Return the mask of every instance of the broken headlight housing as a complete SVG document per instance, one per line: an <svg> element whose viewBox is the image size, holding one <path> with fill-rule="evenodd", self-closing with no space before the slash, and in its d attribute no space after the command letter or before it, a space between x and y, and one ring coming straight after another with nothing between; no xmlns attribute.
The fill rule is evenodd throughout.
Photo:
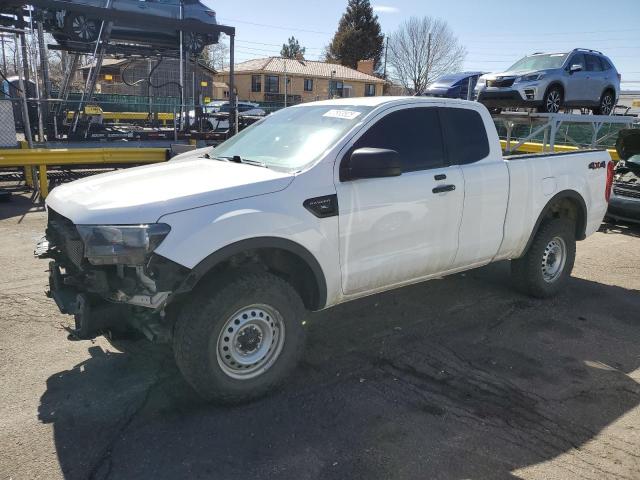
<svg viewBox="0 0 640 480"><path fill-rule="evenodd" d="M171 230L168 224L156 223L158 224L128 225L78 225L77 229L83 241L85 249L84 255L92 265L143 265L148 257L161 243Z"/></svg>

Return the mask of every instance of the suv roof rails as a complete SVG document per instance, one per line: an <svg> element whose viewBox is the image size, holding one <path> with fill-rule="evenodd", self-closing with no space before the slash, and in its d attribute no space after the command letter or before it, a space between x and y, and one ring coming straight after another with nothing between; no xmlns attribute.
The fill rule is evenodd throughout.
<svg viewBox="0 0 640 480"><path fill-rule="evenodd" d="M576 48L572 50L575 51L579 51L595 53L601 55L603 55L603 53L599 51L591 49L583 48Z"/></svg>

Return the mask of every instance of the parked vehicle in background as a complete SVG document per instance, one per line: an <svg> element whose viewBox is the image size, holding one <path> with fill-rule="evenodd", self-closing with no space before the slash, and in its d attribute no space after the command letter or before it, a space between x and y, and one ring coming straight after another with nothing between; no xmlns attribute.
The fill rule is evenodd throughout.
<svg viewBox="0 0 640 480"><path fill-rule="evenodd" d="M218 118L208 118L206 117L220 113L225 114L230 113L231 109L229 101L213 101L206 104L203 108L204 122L204 128L211 130L224 130L228 129L228 121ZM267 113L264 109L260 108L259 104L250 102L238 102L238 114L246 116L265 116ZM195 110L189 110L189 118L192 125L195 121Z"/></svg>
<svg viewBox="0 0 640 480"><path fill-rule="evenodd" d="M197 0L113 0L111 9L123 12L143 13L149 15L149 24L153 25L153 17L163 17L175 19L180 19L180 7L183 2L184 19L195 19L210 25L217 25L215 12ZM46 10L45 19L45 28L59 44L64 45L69 41L85 43L95 42L99 36L101 20L77 11L58 10L51 8ZM160 48L179 49L179 31L151 31L149 25L142 28L114 23L111 34L111 39L115 41L133 42ZM218 35L189 32L185 32L184 37L185 48L192 53L201 53L206 45L218 42ZM73 0L73 3L98 7L104 7L105 0Z"/></svg>
<svg viewBox="0 0 640 480"><path fill-rule="evenodd" d="M610 59L598 51L579 48L566 53L537 53L524 57L513 65L505 72L485 74L480 77L475 89L475 98L489 108L519 107L536 108L539 112L556 113L564 107L573 108L591 108L594 114L610 115L620 95L620 76Z"/></svg>
<svg viewBox="0 0 640 480"><path fill-rule="evenodd" d="M612 219L640 223L640 129L628 129L620 132L616 146L621 159L616 166L612 193L607 213L607 217Z"/></svg>
<svg viewBox="0 0 640 480"><path fill-rule="evenodd" d="M152 339L172 342L177 365L189 383L206 398L234 403L257 397L283 381L303 352L306 310L319 310L382 291L510 259L515 286L534 297L554 296L566 285L574 264L576 242L597 231L603 219L610 189L605 172L613 166L606 151L503 156L495 125L485 107L475 102L423 97L385 97L379 96L306 103L277 111L216 147L181 154L168 162L89 177L54 188L46 200L49 218L45 239L36 248L37 255L50 258L50 293L63 313L76 314L76 336L87 339L130 323Z"/></svg>
<svg viewBox="0 0 640 480"><path fill-rule="evenodd" d="M478 79L485 72L460 72L442 76L437 79L427 88L424 95L427 96L451 98L468 99L469 83L471 80L471 91L473 92Z"/></svg>

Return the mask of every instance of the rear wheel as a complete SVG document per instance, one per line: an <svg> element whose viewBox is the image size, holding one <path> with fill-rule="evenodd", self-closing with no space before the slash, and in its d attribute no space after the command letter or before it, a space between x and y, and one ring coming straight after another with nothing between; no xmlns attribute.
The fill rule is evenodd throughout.
<svg viewBox="0 0 640 480"><path fill-rule="evenodd" d="M573 222L565 218L555 218L543 222L539 228L527 253L522 257L511 262L511 271L516 285L519 290L532 296L540 298L550 297L558 293L565 285L571 273L574 264L576 247L575 240L575 228Z"/></svg>
<svg viewBox="0 0 640 480"><path fill-rule="evenodd" d="M595 115L608 115L612 112L614 105L614 95L609 89L602 94L600 101L599 106L592 110Z"/></svg>
<svg viewBox="0 0 640 480"><path fill-rule="evenodd" d="M539 108L538 106L538 111L544 113L558 113L563 103L563 94L561 89L557 86L554 86L548 89L543 98L543 103Z"/></svg>
<svg viewBox="0 0 640 480"><path fill-rule="evenodd" d="M266 273L249 273L226 278L222 281L206 284L198 291L179 316L174 331L174 352L177 364L186 379L203 398L228 403L244 402L263 395L281 383L295 366L302 352L304 341L303 321L305 312L302 301L293 287L279 277Z"/></svg>

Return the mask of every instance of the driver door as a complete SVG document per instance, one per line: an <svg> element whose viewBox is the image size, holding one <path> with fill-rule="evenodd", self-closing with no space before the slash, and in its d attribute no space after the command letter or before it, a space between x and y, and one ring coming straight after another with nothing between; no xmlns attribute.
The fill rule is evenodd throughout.
<svg viewBox="0 0 640 480"><path fill-rule="evenodd" d="M464 185L460 167L446 165L439 109L435 106L423 107L403 106L383 113L351 144L343 158L336 162L336 169L345 168L354 150L366 147L390 149L399 152L403 170L400 176L339 181L339 171L335 172L339 210L340 257L343 293L348 296L380 290L444 271L452 267L458 247L458 234L463 205Z"/></svg>

